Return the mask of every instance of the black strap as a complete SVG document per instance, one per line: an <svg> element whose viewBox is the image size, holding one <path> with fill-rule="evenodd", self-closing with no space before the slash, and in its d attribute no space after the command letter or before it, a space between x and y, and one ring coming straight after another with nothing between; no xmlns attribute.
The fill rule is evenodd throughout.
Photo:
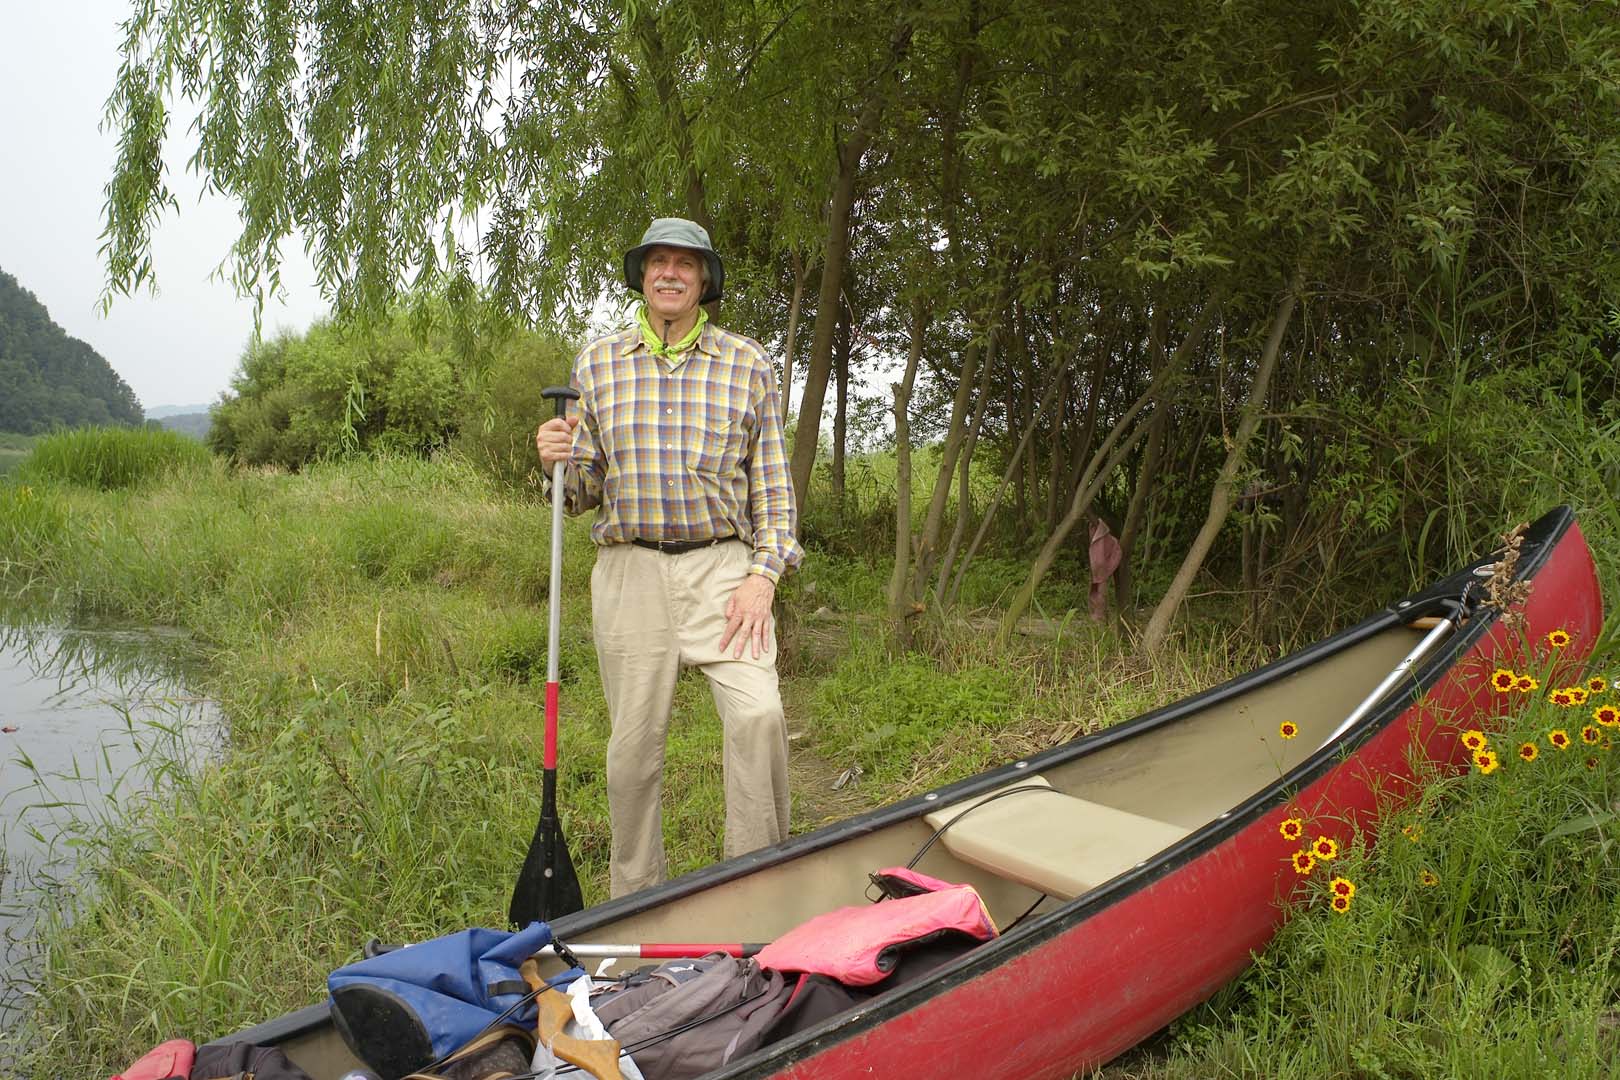
<svg viewBox="0 0 1620 1080"><path fill-rule="evenodd" d="M499 980L486 985L486 993L491 997L512 994L524 995L530 991L527 983L522 980Z"/></svg>

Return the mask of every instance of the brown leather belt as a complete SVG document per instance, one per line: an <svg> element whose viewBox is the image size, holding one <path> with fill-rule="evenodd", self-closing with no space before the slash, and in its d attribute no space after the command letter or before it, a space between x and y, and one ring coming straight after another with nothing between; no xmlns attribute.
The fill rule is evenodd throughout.
<svg viewBox="0 0 1620 1080"><path fill-rule="evenodd" d="M699 540L651 540L635 538L630 541L634 545L672 555L684 553L712 546L735 539L735 534Z"/></svg>

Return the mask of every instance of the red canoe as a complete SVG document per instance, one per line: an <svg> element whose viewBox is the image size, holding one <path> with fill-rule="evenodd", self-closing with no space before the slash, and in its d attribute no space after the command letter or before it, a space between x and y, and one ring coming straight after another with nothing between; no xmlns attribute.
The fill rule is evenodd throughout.
<svg viewBox="0 0 1620 1080"><path fill-rule="evenodd" d="M737 1059L711 1077L818 1079L919 1075L919 1062L949 1060L951 1076L1064 1079L1124 1052L1203 1000L1245 968L1286 917L1282 900L1299 882L1278 827L1288 817L1303 818L1307 839L1376 833L1379 808L1410 789L1415 758L1460 768L1468 762L1457 733L1484 724L1510 700L1488 685L1492 669L1520 661L1523 644L1561 627L1573 636L1565 659L1576 661L1600 630L1601 606L1592 559L1572 513L1556 509L1529 529L1513 574L1531 583L1524 630L1510 631L1496 610L1477 602L1496 556L1488 557L1324 641L1184 701L949 786L559 920L553 930L564 941L768 941L823 911L867 901L868 872L909 862L945 823L961 815L916 864L923 873L976 886L1005 933L938 969L792 1038ZM337 1076L353 1064L322 1004L232 1036L281 1045L319 1080ZM1012 786L1055 789L1022 791L962 813L984 795ZM1284 720L1298 726L1294 738L1279 737ZM1429 626L1462 612L1461 625Z"/></svg>

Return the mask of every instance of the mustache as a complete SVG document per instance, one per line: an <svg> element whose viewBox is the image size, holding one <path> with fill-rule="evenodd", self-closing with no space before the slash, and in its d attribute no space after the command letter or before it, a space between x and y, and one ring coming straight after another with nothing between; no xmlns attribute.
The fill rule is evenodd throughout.
<svg viewBox="0 0 1620 1080"><path fill-rule="evenodd" d="M686 288L685 284L677 279L657 279L654 283L654 289L672 288L684 292Z"/></svg>

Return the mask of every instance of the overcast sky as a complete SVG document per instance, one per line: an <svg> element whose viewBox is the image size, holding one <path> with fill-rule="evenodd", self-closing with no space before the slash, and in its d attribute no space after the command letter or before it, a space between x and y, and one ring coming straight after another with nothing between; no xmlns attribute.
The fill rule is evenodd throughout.
<svg viewBox="0 0 1620 1080"><path fill-rule="evenodd" d="M233 204L215 197L199 201L200 185L182 166L193 148L185 139L190 115L170 120L169 179L181 211L167 216L157 230L153 251L160 293L118 298L105 317L96 306L107 276L98 255L105 187L116 155L116 135L99 127L118 65L119 27L129 0L71 0L59 2L7 3L0 27L0 143L5 150L0 183L0 267L33 293L67 332L94 347L130 385L145 407L211 403L224 390L253 331L253 304L213 275L240 229ZM328 309L299 243L283 251L285 298L267 302L263 326L267 336L282 326L300 330Z"/></svg>

